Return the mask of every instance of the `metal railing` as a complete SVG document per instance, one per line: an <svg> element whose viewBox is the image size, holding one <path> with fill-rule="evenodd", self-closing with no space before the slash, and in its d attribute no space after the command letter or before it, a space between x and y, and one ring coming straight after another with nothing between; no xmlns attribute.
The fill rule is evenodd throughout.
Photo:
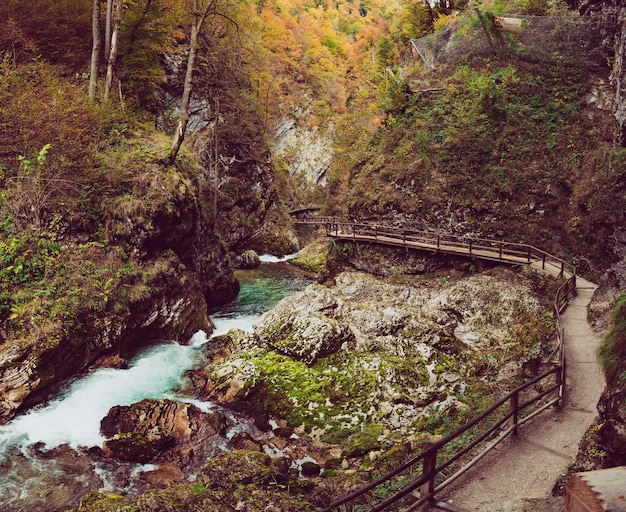
<svg viewBox="0 0 626 512"><path fill-rule="evenodd" d="M517 434L518 427L553 406L561 407L563 401L566 365L564 346L564 329L561 314L576 294L576 275L574 267L557 257L529 245L450 235L445 235L383 225L348 222L332 217L319 217L297 221L301 223L325 225L328 236L338 240L371 242L488 259L511 264L540 264L543 269L554 268L557 278L567 278L557 291L554 300L556 332L556 348L546 362L553 367L516 388L470 421L406 462L350 494L329 504L322 512L351 510L348 506L360 504L371 512L383 511L391 506L403 506L405 512L416 510L426 503L434 503L435 495L467 471L508 436ZM388 496L380 501L375 498L376 490L384 489Z"/></svg>

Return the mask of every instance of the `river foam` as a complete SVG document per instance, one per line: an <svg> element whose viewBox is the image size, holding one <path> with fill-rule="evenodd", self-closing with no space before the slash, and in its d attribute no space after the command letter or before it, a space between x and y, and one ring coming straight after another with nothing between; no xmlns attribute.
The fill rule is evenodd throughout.
<svg viewBox="0 0 626 512"><path fill-rule="evenodd" d="M8 445L28 445L38 442L45 442L47 449L66 443L73 447L101 445L104 439L100 433L100 421L108 412L110 408L116 405L129 405L145 398L163 398L184 383L183 372L192 366L197 357L197 349L192 346L183 346L176 343L170 343L149 349L131 363L127 369L98 369L71 383L56 397L47 404L35 408L25 414L17 417L7 425L0 427L0 447L4 448Z"/></svg>
<svg viewBox="0 0 626 512"><path fill-rule="evenodd" d="M298 253L297 252L291 254L280 257L269 254L263 254L258 257L262 263L275 263L284 262L292 259L296 257Z"/></svg>
<svg viewBox="0 0 626 512"><path fill-rule="evenodd" d="M6 425L0 427L0 510L27 512L45 510L64 510L73 499L93 489L93 480L105 492L113 488L110 467L92 466L91 462L84 462L87 466L77 466L71 456L66 463L57 458L57 454L67 453L70 448L101 446L104 439L100 432L100 422L114 405L130 405L146 398L170 398L193 403L206 413L215 405L178 396L176 392L184 386L187 371L196 367L202 359L200 348L211 339L204 331L198 331L186 346L174 342L162 344L143 351L130 361L127 369L100 369L92 370L63 386L58 394L45 403L15 418ZM241 290L239 296L232 302L210 313L216 328L211 337L223 334L234 328L251 332L253 323L263 312L271 308L283 297L306 286L308 279L290 269L286 263L262 265L264 271L240 274ZM80 483L81 478L92 482Z"/></svg>

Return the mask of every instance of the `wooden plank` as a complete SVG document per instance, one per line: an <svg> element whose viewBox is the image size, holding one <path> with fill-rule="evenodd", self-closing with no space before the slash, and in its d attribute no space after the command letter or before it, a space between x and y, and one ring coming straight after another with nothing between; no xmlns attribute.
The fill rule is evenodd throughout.
<svg viewBox="0 0 626 512"><path fill-rule="evenodd" d="M626 465L613 468L572 474L567 479L564 492L564 498L567 512L626 512Z"/></svg>

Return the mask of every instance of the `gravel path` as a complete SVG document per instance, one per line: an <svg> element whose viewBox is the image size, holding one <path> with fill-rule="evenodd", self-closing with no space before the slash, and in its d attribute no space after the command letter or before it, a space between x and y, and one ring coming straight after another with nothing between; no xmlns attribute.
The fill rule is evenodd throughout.
<svg viewBox="0 0 626 512"><path fill-rule="evenodd" d="M592 331L587 321L587 307L597 286L577 277L577 295L562 316L564 324L567 368L564 408L545 412L520 428L518 436L503 442L455 483L441 493L437 498L464 511L489 512L564 512L563 498L550 498L551 491L558 478L566 472L568 465L575 459L580 439L597 414L596 405L604 385L604 378L596 360L596 349L600 340Z"/></svg>

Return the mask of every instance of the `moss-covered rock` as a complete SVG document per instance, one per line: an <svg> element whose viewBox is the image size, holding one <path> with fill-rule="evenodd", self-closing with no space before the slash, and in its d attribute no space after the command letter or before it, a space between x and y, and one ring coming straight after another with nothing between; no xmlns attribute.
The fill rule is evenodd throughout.
<svg viewBox="0 0 626 512"><path fill-rule="evenodd" d="M73 509L67 512L76 512L80 511L93 512L130 512L137 509L132 508L132 499L118 495L98 492L93 492L83 497L79 508Z"/></svg>
<svg viewBox="0 0 626 512"><path fill-rule="evenodd" d="M380 438L383 432L383 427L379 424L368 424L359 432L354 434L348 438L345 448L344 453L346 457L359 457L379 448L381 445Z"/></svg>
<svg viewBox="0 0 626 512"><path fill-rule="evenodd" d="M272 465L272 459L266 454L258 451L236 450L221 455L212 459L200 469L197 480L207 486L226 490L233 489L240 485L246 485L251 484L262 485L270 481L278 472L276 466Z"/></svg>
<svg viewBox="0 0 626 512"><path fill-rule="evenodd" d="M260 265L261 261L259 255L253 250L250 249L243 252L237 259L237 261L240 267L246 269L252 269L256 268Z"/></svg>
<svg viewBox="0 0 626 512"><path fill-rule="evenodd" d="M525 361L536 358L552 339L551 322L534 294L532 277L514 270L496 269L485 273L466 277L457 275L446 279L410 277L381 280L365 274L345 272L336 276L334 288L316 284L281 301L276 308L260 318L245 350L215 362L206 368L208 396L254 416L258 424L268 428L270 418L282 418L292 428L302 426L315 437L331 443L344 443L353 435L362 435L363 428L372 424L408 435L416 433L435 412L437 417L448 418L442 424L453 425L479 404L478 396L489 395L490 391L515 384ZM319 325L337 326L318 333L308 328ZM519 330L523 324L547 327L526 329L522 337ZM331 343L320 343L326 332Z"/></svg>
<svg viewBox="0 0 626 512"><path fill-rule="evenodd" d="M294 264L302 268L319 274L320 273L325 270L328 252L330 247L330 242L325 238L315 240L301 249L297 255L290 261Z"/></svg>

